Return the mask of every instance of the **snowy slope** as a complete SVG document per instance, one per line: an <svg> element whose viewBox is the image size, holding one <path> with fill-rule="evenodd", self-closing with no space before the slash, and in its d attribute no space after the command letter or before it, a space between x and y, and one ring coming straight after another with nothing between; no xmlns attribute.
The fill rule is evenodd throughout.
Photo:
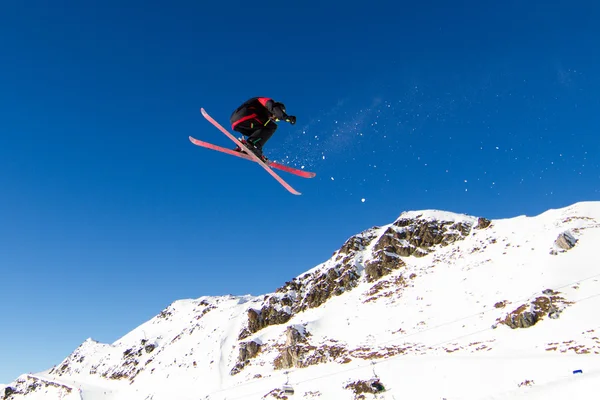
<svg viewBox="0 0 600 400"><path fill-rule="evenodd" d="M596 248L600 240L600 202L587 202L535 216L490 221L476 217L435 210L403 212L395 222L368 230L350 238L331 258L264 296L225 296L176 301L158 315L111 344L102 344L89 339L61 363L45 373L23 376L9 385L13 393L7 399L80 399L84 400L317 398L330 399L378 398L383 399L540 399L591 398L600 388L600 314L595 311L600 305L600 269ZM377 393L371 384L377 380L388 390ZM281 390L287 380L296 394L286 394Z"/></svg>

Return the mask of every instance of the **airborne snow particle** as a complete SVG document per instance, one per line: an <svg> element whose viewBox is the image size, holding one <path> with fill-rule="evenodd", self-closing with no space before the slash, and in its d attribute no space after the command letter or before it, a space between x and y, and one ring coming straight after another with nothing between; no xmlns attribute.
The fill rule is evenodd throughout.
<svg viewBox="0 0 600 400"><path fill-rule="evenodd" d="M334 179L334 177L331 177L332 182Z"/></svg>
<svg viewBox="0 0 600 400"><path fill-rule="evenodd" d="M361 201L362 202L364 203L365 202L365 198L362 198Z"/></svg>

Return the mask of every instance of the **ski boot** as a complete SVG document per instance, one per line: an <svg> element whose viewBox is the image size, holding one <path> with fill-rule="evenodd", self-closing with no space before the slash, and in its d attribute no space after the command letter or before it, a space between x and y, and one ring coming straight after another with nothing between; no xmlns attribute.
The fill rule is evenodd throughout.
<svg viewBox="0 0 600 400"><path fill-rule="evenodd" d="M245 140L241 140L242 144L245 146L260 159L264 162L267 163L268 161L267 157L264 156L260 147L256 146L249 141ZM243 150L239 148L239 146L234 150L237 151L243 151Z"/></svg>

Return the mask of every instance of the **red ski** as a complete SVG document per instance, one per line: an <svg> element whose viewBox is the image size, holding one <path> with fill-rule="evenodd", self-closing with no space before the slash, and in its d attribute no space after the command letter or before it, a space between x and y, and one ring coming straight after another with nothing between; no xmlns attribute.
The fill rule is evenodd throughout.
<svg viewBox="0 0 600 400"><path fill-rule="evenodd" d="M202 107L201 112L204 117L228 137L238 146L246 152L248 156L260 165L272 176L285 188L291 193L297 195L302 194L293 188L276 173L264 162L252 152L246 148L246 146L242 143L233 135L212 118Z"/></svg>
<svg viewBox="0 0 600 400"><path fill-rule="evenodd" d="M207 142L201 141L190 136L189 139L195 145L214 150L218 151L252 161L256 161L252 157L245 153L238 151L233 150L212 144ZM267 163L269 167L281 170L304 178L312 178L316 176L316 173L302 170L298 169L274 162L269 160Z"/></svg>

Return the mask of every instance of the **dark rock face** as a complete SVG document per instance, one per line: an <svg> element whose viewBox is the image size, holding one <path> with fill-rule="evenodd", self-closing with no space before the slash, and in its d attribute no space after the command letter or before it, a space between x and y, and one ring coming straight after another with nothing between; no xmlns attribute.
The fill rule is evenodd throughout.
<svg viewBox="0 0 600 400"><path fill-rule="evenodd" d="M479 230L484 229L490 226L491 225L491 221L485 218L481 217L479 219L478 217L478 222L475 228L473 229L477 229Z"/></svg>
<svg viewBox="0 0 600 400"><path fill-rule="evenodd" d="M146 352L146 353L150 353L153 352L156 347L156 345L154 344L149 344L144 347L144 348Z"/></svg>
<svg viewBox="0 0 600 400"><path fill-rule="evenodd" d="M366 280L369 282L373 282L406 265L404 261L398 256L396 254L385 251L381 251L374 260L367 262L365 268Z"/></svg>
<svg viewBox="0 0 600 400"><path fill-rule="evenodd" d="M308 342L304 333L291 326L286 329L285 336L286 334L286 342L284 347L274 361L274 365L275 369L285 369L295 367L301 367L303 356L308 352Z"/></svg>
<svg viewBox="0 0 600 400"><path fill-rule="evenodd" d="M261 346L260 344L254 341L240 343L239 356L236 364L229 374L234 375L242 371L242 369L250 363L250 359L254 358L260 352Z"/></svg>
<svg viewBox="0 0 600 400"><path fill-rule="evenodd" d="M259 353L261 345L258 343L254 341L248 341L250 342L241 343L240 348L239 360L241 361L245 361L249 359L253 358Z"/></svg>
<svg viewBox="0 0 600 400"><path fill-rule="evenodd" d="M317 276L310 283L311 288L305 292L305 295L298 306L294 311L297 312L310 308L315 308L326 302L329 298L339 295L356 287L359 279L359 275L355 266L345 265L342 265L332 268Z"/></svg>
<svg viewBox="0 0 600 400"><path fill-rule="evenodd" d="M239 339L243 339L268 326L286 323L296 313L320 306L333 296L337 296L356 287L360 277L356 265L338 265L332 268L307 274L299 279L288 282L273 295L266 296L262 308L258 310L250 309L248 313L248 327L240 333Z"/></svg>
<svg viewBox="0 0 600 400"><path fill-rule="evenodd" d="M307 309L319 307L331 298L352 290L357 287L361 279L361 272L364 267L364 279L368 282L375 282L406 265L402 258L411 256L422 257L432 252L434 246L446 246L463 239L471 233L472 223L465 221L443 221L417 218L399 218L380 235L381 230L374 228L365 231L348 239L330 261L332 267L319 269L294 279L278 289L275 294L266 296L260 310L248 310L248 325L239 335L240 341L268 326L287 323L293 315ZM480 221L480 226L489 226L488 220ZM370 255L363 253L371 246ZM367 256L368 261L363 261L363 256Z"/></svg>
<svg viewBox="0 0 600 400"><path fill-rule="evenodd" d="M273 363L275 369L286 369L294 367L299 369L301 366L301 361L303 357L307 350L304 346L299 346L295 345L287 347L281 351L280 355L276 357Z"/></svg>
<svg viewBox="0 0 600 400"><path fill-rule="evenodd" d="M267 326L286 323L291 318L291 314L284 311L276 309L274 306L265 306L259 311L252 309L248 310L248 329L250 333L254 333L262 329Z"/></svg>
<svg viewBox="0 0 600 400"><path fill-rule="evenodd" d="M364 393L372 394L376 394L385 391L385 387L378 378L374 378L367 381L363 380L359 380L352 382L348 384L343 388L347 389L352 390L355 396L355 399L366 399Z"/></svg>
<svg viewBox="0 0 600 400"><path fill-rule="evenodd" d="M4 399L8 399L10 395L17 393L15 389L9 386L4 389Z"/></svg>
<svg viewBox="0 0 600 400"><path fill-rule="evenodd" d="M504 323L509 326L513 329L522 328L526 328L530 327L534 325L538 322L539 318L539 313L535 312L519 310L517 309L512 313L505 319Z"/></svg>
<svg viewBox="0 0 600 400"><path fill-rule="evenodd" d="M29 394L46 389L46 394L48 388L52 387L60 392L57 394L61 397L66 396L72 392L72 388L65 385L33 376L29 375L24 378L21 377L15 381L15 387L7 386L0 395L0 399L5 400L10 400L27 396Z"/></svg>
<svg viewBox="0 0 600 400"><path fill-rule="evenodd" d="M466 222L461 222L430 220L423 220L418 219L399 219L388 229L384 235L389 237L382 245L393 248L395 253L401 256L406 257L411 255L418 256L422 256L430 253L430 248L437 245L446 246L464 238L470 234L472 226Z"/></svg>
<svg viewBox="0 0 600 400"><path fill-rule="evenodd" d="M575 245L577 243L577 239L573 237L573 235L569 232L564 232L560 234L559 235L555 242L556 246L566 251L572 249Z"/></svg>
<svg viewBox="0 0 600 400"><path fill-rule="evenodd" d="M307 338L311 334L305 331L301 332L295 328L290 326L285 332L286 338L286 343L280 350L278 355L273 362L274 369L304 368L313 365L330 362L346 363L351 361L348 355L348 350L343 346L334 341L330 344L324 344L318 347L311 345Z"/></svg>
<svg viewBox="0 0 600 400"><path fill-rule="evenodd" d="M504 324L514 329L531 327L546 317L553 319L557 319L564 308L571 303L558 295L559 292L548 290L543 291L551 294L546 296L540 296L528 303L522 305L510 313L502 320L498 322Z"/></svg>
<svg viewBox="0 0 600 400"><path fill-rule="evenodd" d="M376 237L375 231L376 227L366 231L352 237L348 239L344 245L340 248L339 253L346 254L350 254L353 252L361 251L371 244L372 240Z"/></svg>

